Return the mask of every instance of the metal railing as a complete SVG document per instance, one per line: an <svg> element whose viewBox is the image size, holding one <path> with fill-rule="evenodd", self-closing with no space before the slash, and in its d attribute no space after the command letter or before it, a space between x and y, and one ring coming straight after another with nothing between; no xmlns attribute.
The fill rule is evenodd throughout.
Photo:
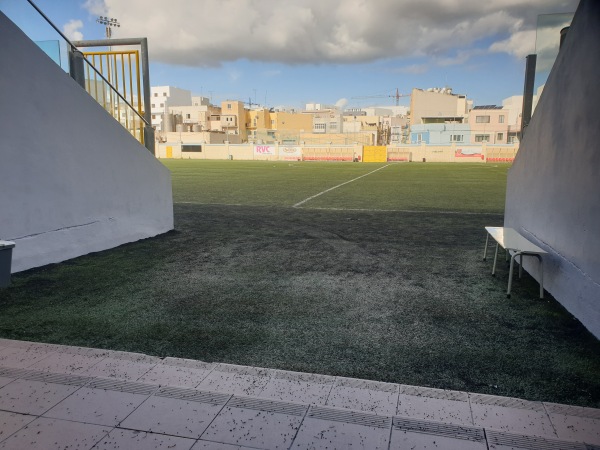
<svg viewBox="0 0 600 450"><path fill-rule="evenodd" d="M51 27L58 33L67 44L69 52L70 74L84 89L101 104L108 113L120 123L154 154L154 131L150 122L144 116L141 111L141 99L139 99L140 105L140 111L136 110L120 91L116 88L111 83L77 47L74 43L69 40L32 0L26 0ZM94 96L90 88L93 84L93 92L102 94ZM93 83L90 74L94 76ZM86 80L85 73L89 74ZM98 98L104 99L101 103ZM146 110L150 105L145 105Z"/></svg>

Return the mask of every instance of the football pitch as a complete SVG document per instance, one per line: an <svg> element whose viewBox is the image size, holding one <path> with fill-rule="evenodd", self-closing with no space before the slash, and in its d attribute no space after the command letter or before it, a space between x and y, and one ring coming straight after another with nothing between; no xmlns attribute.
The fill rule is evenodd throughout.
<svg viewBox="0 0 600 450"><path fill-rule="evenodd" d="M176 230L164 235L14 275L12 287L0 291L0 337L140 352L160 356L172 356L475 392L578 405L600 407L600 343L550 296L539 301L537 283L528 276L515 281L511 298L506 298L507 267L500 263L496 278L491 276L491 261L482 261L486 225L502 225L508 165L408 163L386 164L163 160L172 173Z"/></svg>

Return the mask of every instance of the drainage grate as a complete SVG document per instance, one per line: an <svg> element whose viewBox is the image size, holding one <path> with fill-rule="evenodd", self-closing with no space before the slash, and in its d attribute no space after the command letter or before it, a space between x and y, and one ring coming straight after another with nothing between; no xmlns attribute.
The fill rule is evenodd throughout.
<svg viewBox="0 0 600 450"><path fill-rule="evenodd" d="M533 402L515 398L504 397L480 394L471 394L470 397L472 403L487 405L521 409L544 412L543 404L538 402Z"/></svg>
<svg viewBox="0 0 600 450"><path fill-rule="evenodd" d="M156 390L157 386L140 383L110 379L96 378L86 386L93 389L100 389L124 392L135 394L148 395L152 394Z"/></svg>
<svg viewBox="0 0 600 450"><path fill-rule="evenodd" d="M23 369L4 368L0 368L0 376L1 376L9 378L20 378L32 372L31 370Z"/></svg>
<svg viewBox="0 0 600 450"><path fill-rule="evenodd" d="M392 422L391 417L355 412L312 406L308 414L308 417L316 419L340 422L344 423L360 425L385 429L390 427Z"/></svg>
<svg viewBox="0 0 600 450"><path fill-rule="evenodd" d="M361 389L365 389L385 392L394 393L398 391L398 385L388 383L373 381L357 379L347 378L337 378L337 386L347 387Z"/></svg>
<svg viewBox="0 0 600 450"><path fill-rule="evenodd" d="M30 373L23 376L23 379L34 381L57 384L73 386L82 386L94 379L91 377L81 376L75 375L46 372L31 371Z"/></svg>
<svg viewBox="0 0 600 450"><path fill-rule="evenodd" d="M432 398L446 400L461 401L468 402L468 393L464 392L437 389L412 386L400 385L399 391L401 395L402 394L415 396Z"/></svg>
<svg viewBox="0 0 600 450"><path fill-rule="evenodd" d="M596 419L600 420L600 409L588 408L566 405L557 404L549 403L545 403L546 409L549 413L561 414L565 415L574 416L585 418Z"/></svg>
<svg viewBox="0 0 600 450"><path fill-rule="evenodd" d="M585 444L579 443L545 439L540 437L519 435L486 430L487 439L490 446L496 445L505 446L526 450L586 450Z"/></svg>
<svg viewBox="0 0 600 450"><path fill-rule="evenodd" d="M169 387L163 387L154 394L156 396L182 400L217 405L224 405L230 397L230 395L183 388Z"/></svg>
<svg viewBox="0 0 600 450"><path fill-rule="evenodd" d="M306 412L308 406L289 403L285 402L257 399L246 397L233 396L227 404L228 407L249 409L267 412L285 414L299 416L303 416Z"/></svg>
<svg viewBox="0 0 600 450"><path fill-rule="evenodd" d="M443 436L456 439L460 439L478 442L486 439L482 428L478 428L454 425L395 417L393 419L393 427L395 430L408 431Z"/></svg>

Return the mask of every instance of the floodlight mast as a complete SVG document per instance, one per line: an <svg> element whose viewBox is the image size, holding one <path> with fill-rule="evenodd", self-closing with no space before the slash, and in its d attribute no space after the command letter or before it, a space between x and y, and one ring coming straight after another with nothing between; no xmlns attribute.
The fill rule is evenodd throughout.
<svg viewBox="0 0 600 450"><path fill-rule="evenodd" d="M112 28L110 27L120 27L120 24L116 18L111 18L104 16L99 16L96 20L96 22L105 26L105 31L107 40L108 39L110 39L112 35Z"/></svg>

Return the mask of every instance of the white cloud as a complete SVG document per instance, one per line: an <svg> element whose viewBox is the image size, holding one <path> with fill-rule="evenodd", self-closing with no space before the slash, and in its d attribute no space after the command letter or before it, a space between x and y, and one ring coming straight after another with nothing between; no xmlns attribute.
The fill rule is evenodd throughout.
<svg viewBox="0 0 600 450"><path fill-rule="evenodd" d="M83 40L83 35L81 31L79 31L83 26L83 22L80 20L71 20L64 25L63 26L63 32L70 41L76 41Z"/></svg>
<svg viewBox="0 0 600 450"><path fill-rule="evenodd" d="M434 56L451 64L451 58L468 59L474 54L466 52L457 57L459 50L473 50L485 40L495 42L489 50L521 55L524 51L525 37L533 31L538 14L575 10L578 0L508 0L487 2L479 0L376 0L230 0L174 0L167 2L160 0L87 0L85 6L92 13L117 17L121 25L119 36L148 36L151 58L158 61L193 66L217 66L224 62L243 59L292 64L315 63L351 63L410 56Z"/></svg>
<svg viewBox="0 0 600 450"><path fill-rule="evenodd" d="M525 31L518 31L513 34L507 39L493 43L490 47L490 51L495 52L504 52L519 58L523 58L526 56L535 52L536 30L527 30Z"/></svg>

